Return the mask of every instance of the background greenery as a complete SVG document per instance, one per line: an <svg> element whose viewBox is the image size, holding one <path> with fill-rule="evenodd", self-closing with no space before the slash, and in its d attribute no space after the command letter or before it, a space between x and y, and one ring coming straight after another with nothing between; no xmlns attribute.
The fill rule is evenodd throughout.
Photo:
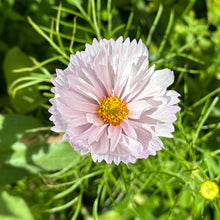
<svg viewBox="0 0 220 220"><path fill-rule="evenodd" d="M0 220L29 220L102 219L145 219L149 220L178 219L195 219L216 220L220 218L220 205L219 196L212 201L204 199L200 193L200 185L206 180L213 180L220 184L220 105L219 101L220 87L220 0L169 0L165 1L123 0L65 0L0 0L0 66L1 70L0 81ZM174 139L163 139L165 148L154 157L152 156L145 160L139 160L134 164L109 165L104 162L95 164L89 155L83 157L66 142L60 142L62 135L57 135L49 130L52 125L48 111L51 85L50 80L55 74L55 68L63 69L68 65L69 55L85 48L85 43L91 43L93 38L116 38L120 36L141 39L149 47L151 65L155 63L157 69L167 67L174 70L176 79L172 88L181 94L181 111L178 115Z"/></svg>

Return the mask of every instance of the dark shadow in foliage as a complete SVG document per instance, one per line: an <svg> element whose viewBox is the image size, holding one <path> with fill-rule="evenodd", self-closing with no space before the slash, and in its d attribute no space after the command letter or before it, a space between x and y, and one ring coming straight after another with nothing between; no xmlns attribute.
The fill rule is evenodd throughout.
<svg viewBox="0 0 220 220"><path fill-rule="evenodd" d="M25 130L33 128L39 127L40 125L39 121L34 118L18 114L10 114L8 115L0 115L0 170L0 185L7 184L15 182L24 176L29 175L30 175L30 172L26 169L13 166L8 163L14 151L12 148L13 144L14 144L20 140L24 135L25 134Z"/></svg>
<svg viewBox="0 0 220 220"><path fill-rule="evenodd" d="M31 175L31 174L27 169L23 168L14 167L14 166L2 163L0 169L0 177L1 175L0 181L0 185L4 185L13 183L22 178L25 176Z"/></svg>

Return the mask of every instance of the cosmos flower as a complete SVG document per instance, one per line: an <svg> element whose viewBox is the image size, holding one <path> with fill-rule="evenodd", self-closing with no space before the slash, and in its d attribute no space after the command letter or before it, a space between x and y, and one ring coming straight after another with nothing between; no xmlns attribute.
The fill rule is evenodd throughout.
<svg viewBox="0 0 220 220"><path fill-rule="evenodd" d="M80 151L83 156L90 152L94 161L100 162L104 160L108 163L135 163L136 159L142 158L146 158L150 155L156 155L156 152L164 148L163 144L159 137L173 137L174 126L172 124L176 119L175 114L181 109L176 105L179 101L178 96L180 95L175 91L166 89L174 82L174 73L169 69L155 70L155 65L149 67L148 54L148 50L142 41L131 40L128 37L124 42L121 36L116 41L112 39L108 40L105 39L98 41L94 38L92 45L86 44L85 51L78 52L70 57L70 63L65 70L56 69L57 77L52 79L53 87L51 91L56 95L50 101L52 106L48 111L53 115L49 118L56 125L51 129L56 132L64 132L63 140L68 140L75 150Z"/></svg>

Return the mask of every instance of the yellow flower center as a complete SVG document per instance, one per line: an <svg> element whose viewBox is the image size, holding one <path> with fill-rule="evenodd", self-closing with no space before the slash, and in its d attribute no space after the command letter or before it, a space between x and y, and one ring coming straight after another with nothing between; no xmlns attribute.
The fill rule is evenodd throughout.
<svg viewBox="0 0 220 220"><path fill-rule="evenodd" d="M207 199L211 199L211 200L215 198L218 194L219 193L219 189L218 185L214 182L210 181L206 181L201 185L201 189L200 190L203 197Z"/></svg>
<svg viewBox="0 0 220 220"><path fill-rule="evenodd" d="M110 96L110 97L105 98L101 101L100 105L97 110L99 118L106 124L108 124L110 123L115 126L119 124L120 124L121 121L126 118L128 114L128 110L126 105L125 102L120 100L119 98Z"/></svg>

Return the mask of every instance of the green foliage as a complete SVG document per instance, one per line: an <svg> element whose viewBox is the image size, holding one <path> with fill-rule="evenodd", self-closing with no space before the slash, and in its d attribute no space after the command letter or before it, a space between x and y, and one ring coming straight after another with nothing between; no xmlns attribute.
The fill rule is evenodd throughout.
<svg viewBox="0 0 220 220"><path fill-rule="evenodd" d="M220 208L219 196L213 201L205 200L200 194L200 187L203 181L210 179L220 184L220 105L219 101L220 57L220 41L219 4L217 0L163 1L126 0L121 1L111 0L91 0L87 1L71 0L58 2L54 0L20 1L1 1L0 6L1 17L0 24L0 55L4 69L4 78L6 83L0 82L4 95L0 97L1 114L0 119L0 205L0 219L76 219L120 219L160 219L194 219L219 220ZM150 64L156 64L157 69L167 67L174 70L176 78L173 88L181 94L181 109L176 125L175 139L163 139L165 149L147 160L139 160L134 164L114 166L103 163L94 163L89 155L81 156L66 142L60 142L60 137L48 131L50 126L48 111L51 85L50 81L54 74L56 68L65 68L69 61L69 55L84 49L86 43L91 43L93 38L115 38L120 37L141 38L149 48ZM26 54L36 57L28 57Z"/></svg>
<svg viewBox="0 0 220 220"><path fill-rule="evenodd" d="M8 93L10 96L11 102L13 106L17 112L25 113L33 110L38 107L38 105L42 102L42 98L36 86L31 85L35 85L41 81L39 77L35 77L35 79L32 79L32 78L28 72L23 72L17 73L12 70L25 66L29 67L28 66L32 65L32 63L28 58L18 47L13 47L15 48L10 49L6 55L5 58L4 63L3 65ZM16 90L12 91L11 86L19 80L20 81L21 79L28 80L32 80L27 83L23 83L22 85L16 87Z"/></svg>
<svg viewBox="0 0 220 220"><path fill-rule="evenodd" d="M5 191L2 191L0 195L0 205L1 203L0 210L0 219L9 220L21 220L19 219L28 220L34 220L34 219L27 205L23 199L19 197L12 196Z"/></svg>
<svg viewBox="0 0 220 220"><path fill-rule="evenodd" d="M51 171L64 168L70 164L72 165L78 161L80 157L78 152L73 151L71 146L66 142L54 142L52 138L47 140L42 139L42 137L36 137L37 133L36 132L32 133L32 129L41 127L41 123L36 119L32 117L23 115L15 114L10 114L6 115L0 115L0 164L1 162L0 170L1 174L0 185L3 185L9 183L13 183L21 178L26 175L28 175L42 171Z"/></svg>

